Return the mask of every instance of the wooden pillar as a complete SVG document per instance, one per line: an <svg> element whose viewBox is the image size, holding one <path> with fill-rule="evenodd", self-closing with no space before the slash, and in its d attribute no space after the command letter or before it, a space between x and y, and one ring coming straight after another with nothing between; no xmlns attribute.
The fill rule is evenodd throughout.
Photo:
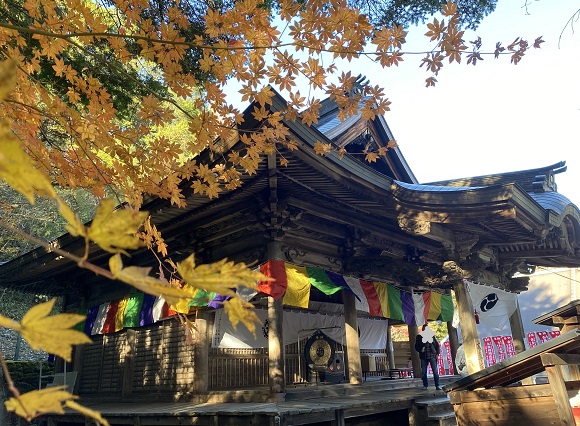
<svg viewBox="0 0 580 426"><path fill-rule="evenodd" d="M453 370L454 374L459 374L457 368L455 358L456 360L456 355L459 344L458 334L457 330L453 325L451 321L446 322L449 339L451 354L452 354Z"/></svg>
<svg viewBox="0 0 580 426"><path fill-rule="evenodd" d="M515 310L509 318L509 320L512 336L514 347L516 354L518 354L525 351L525 333L521 316L521 312L518 305Z"/></svg>
<svg viewBox="0 0 580 426"><path fill-rule="evenodd" d="M387 340L388 362L388 369L392 369L396 368L395 364L395 360L394 347L392 339L392 325L389 323L387 327Z"/></svg>
<svg viewBox="0 0 580 426"><path fill-rule="evenodd" d="M419 330L417 326L412 325L408 325L408 330L411 358L413 370L413 377L421 377L421 363L420 359L419 354L415 349L415 343Z"/></svg>
<svg viewBox="0 0 580 426"><path fill-rule="evenodd" d="M348 376L350 384L356 384L358 385L362 383L362 371L358 330L357 313L355 303L355 297L353 293L344 289L342 293L344 308L344 313L347 355L348 363Z"/></svg>
<svg viewBox="0 0 580 426"><path fill-rule="evenodd" d="M209 359L210 337L208 332L209 312L207 309L201 309L196 312L195 327L192 333L193 356L194 368L193 386L192 387L195 394L206 393L208 389L209 373Z"/></svg>
<svg viewBox="0 0 580 426"><path fill-rule="evenodd" d="M561 367L572 363L577 364L580 360L580 356L576 354L558 354L550 353L546 354L542 353L540 357L548 377L549 384L555 401L561 425L572 426L576 425L570 403L565 381L563 376Z"/></svg>
<svg viewBox="0 0 580 426"><path fill-rule="evenodd" d="M133 329L126 329L126 345L124 349L124 356L123 377L122 388L121 392L123 397L130 396L133 390L133 385L135 362L136 353L137 331Z"/></svg>
<svg viewBox="0 0 580 426"><path fill-rule="evenodd" d="M268 342L269 380L270 397L272 401L279 401L284 399L285 385L285 353L283 339L283 299L275 300L270 295L268 298ZM281 246L281 240L283 233L279 216L279 212L277 184L277 162L276 153L268 154L268 174L270 221L269 228L270 240L267 247L267 255L269 260L283 259L283 252Z"/></svg>
<svg viewBox="0 0 580 426"><path fill-rule="evenodd" d="M468 374L472 374L485 368L481 346L477 330L471 298L467 292L466 283L462 280L458 280L454 285L455 294L458 307L458 311L463 340L463 344L465 352Z"/></svg>
<svg viewBox="0 0 580 426"><path fill-rule="evenodd" d="M574 315L572 318L552 317L554 324L559 324L559 328L562 335L563 334L573 329L580 328L579 317ZM580 365L567 365L567 371L569 380L580 380Z"/></svg>
<svg viewBox="0 0 580 426"><path fill-rule="evenodd" d="M285 357L283 343L283 307L282 298L275 300L271 297L268 297L268 346L269 368L269 384L271 395L274 399L278 400L277 395L281 394L285 392L285 373L284 369L285 363Z"/></svg>

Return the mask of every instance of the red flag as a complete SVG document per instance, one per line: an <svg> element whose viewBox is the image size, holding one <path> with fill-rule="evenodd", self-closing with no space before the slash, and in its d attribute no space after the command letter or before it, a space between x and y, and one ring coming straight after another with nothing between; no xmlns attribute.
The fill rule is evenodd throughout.
<svg viewBox="0 0 580 426"><path fill-rule="evenodd" d="M496 362L495 350L494 350L491 337L484 337L483 340L484 346L484 350L486 361L486 365L489 366L496 364L497 360Z"/></svg>
<svg viewBox="0 0 580 426"><path fill-rule="evenodd" d="M103 325L102 332L103 334L110 333L115 333L115 322L119 305L120 300L116 300L118 301L110 302L105 321Z"/></svg>
<svg viewBox="0 0 580 426"><path fill-rule="evenodd" d="M536 334L535 332L528 332L527 338L529 347L532 348L538 345Z"/></svg>
<svg viewBox="0 0 580 426"><path fill-rule="evenodd" d="M360 284L363 291L368 302L369 308L369 316L383 316L381 304L374 285L372 281L360 280Z"/></svg>
<svg viewBox="0 0 580 426"><path fill-rule="evenodd" d="M546 342L550 339L547 331L541 331L537 332L538 337L541 343L545 343Z"/></svg>
<svg viewBox="0 0 580 426"><path fill-rule="evenodd" d="M513 337L511 336L502 336L503 341L506 347L507 357L511 357L516 355L515 348L513 342Z"/></svg>
<svg viewBox="0 0 580 426"><path fill-rule="evenodd" d="M441 349L438 356L437 363L438 371L440 375L445 375L445 369L443 357L443 352Z"/></svg>
<svg viewBox="0 0 580 426"><path fill-rule="evenodd" d="M275 279L275 281L262 281L258 283L258 287L259 291L272 297L276 300L280 299L284 294L288 286L288 282L286 272L285 262L278 260L270 260L261 266L260 267L260 272L266 276Z"/></svg>
<svg viewBox="0 0 580 426"><path fill-rule="evenodd" d="M450 346L450 342L448 340L444 342L444 346L446 351L446 355L447 361L449 368L449 373L450 375L454 374L453 364L451 350Z"/></svg>
<svg viewBox="0 0 580 426"><path fill-rule="evenodd" d="M507 358L504 344L502 336L492 336L492 339L497 349L498 357L498 358L500 362L506 359Z"/></svg>

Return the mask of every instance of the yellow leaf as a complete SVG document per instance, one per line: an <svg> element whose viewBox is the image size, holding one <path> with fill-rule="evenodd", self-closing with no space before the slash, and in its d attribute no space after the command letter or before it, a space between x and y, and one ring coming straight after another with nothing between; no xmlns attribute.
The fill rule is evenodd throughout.
<svg viewBox="0 0 580 426"><path fill-rule="evenodd" d="M16 85L16 65L14 61L10 60L6 60L1 62L0 63L0 101L5 99L14 89Z"/></svg>
<svg viewBox="0 0 580 426"><path fill-rule="evenodd" d="M4 178L11 187L25 196L31 204L34 204L34 194L42 196L55 197L55 192L48 178L38 170L34 166L32 161L21 148L20 143L9 128L8 123L4 121L0 121L0 178Z"/></svg>
<svg viewBox="0 0 580 426"><path fill-rule="evenodd" d="M74 399L78 397L64 390L66 386L60 386L31 391L23 394L18 399L12 398L4 402L8 412L13 412L19 416L24 418L29 422L40 415L49 413L64 414L64 410L62 404L65 401Z"/></svg>
<svg viewBox="0 0 580 426"><path fill-rule="evenodd" d="M366 161L372 163L372 162L376 162L379 156L376 152L374 152L370 151L372 152L367 152L365 158Z"/></svg>
<svg viewBox="0 0 580 426"><path fill-rule="evenodd" d="M136 235L149 213L126 209L122 209L114 210L115 202L113 199L104 199L100 204L98 208L94 219L87 233L87 236L105 250L112 253L125 253L124 249L137 249L145 244Z"/></svg>
<svg viewBox="0 0 580 426"><path fill-rule="evenodd" d="M234 297L224 302L224 308L235 330L240 321L245 325L247 329L255 335L255 325L261 321L252 309L254 307L251 303L243 301L240 297Z"/></svg>
<svg viewBox="0 0 580 426"><path fill-rule="evenodd" d="M72 345L91 343L91 339L83 333L72 329L73 326L82 321L85 317L77 314L60 314L49 316L56 300L55 298L50 301L39 304L31 308L24 316L21 323L20 332L22 336L28 343L32 349L37 350L41 349L58 356L69 362L71 361Z"/></svg>
<svg viewBox="0 0 580 426"><path fill-rule="evenodd" d="M86 237L86 229L84 225L77 216L63 200L59 197L57 197L58 207L60 214L66 219L68 223L66 226L67 231L74 236L79 236Z"/></svg>
<svg viewBox="0 0 580 426"><path fill-rule="evenodd" d="M172 304L170 305L170 309L176 311L176 312L185 314L189 313L190 308L188 299L180 299L176 304Z"/></svg>
<svg viewBox="0 0 580 426"><path fill-rule="evenodd" d="M258 271L253 271L247 268L244 263L235 264L224 259L218 262L196 266L194 259L193 254L177 265L178 272L185 282L196 288L204 289L205 291L216 292L222 295L236 296L233 289L241 285L251 288L257 288L256 281L270 280Z"/></svg>
<svg viewBox="0 0 580 426"><path fill-rule="evenodd" d="M0 327L3 327L15 330L20 330L21 328L20 324L17 322L9 318L5 317L2 315L0 315Z"/></svg>
<svg viewBox="0 0 580 426"><path fill-rule="evenodd" d="M330 152L331 152L332 148L331 144L323 143L317 140L314 145L314 150L316 154L320 155L324 155Z"/></svg>
<svg viewBox="0 0 580 426"><path fill-rule="evenodd" d="M108 421L97 412L81 405L75 402L74 399L78 399L78 397L64 390L66 386L60 386L31 391L23 394L17 399L12 397L4 403L8 412L12 412L30 422L35 418L41 415L50 413L65 414L63 406L70 408L85 416L94 419L99 424L103 426L109 426Z"/></svg>
<svg viewBox="0 0 580 426"><path fill-rule="evenodd" d="M148 294L158 296L162 296L170 305L181 306L183 300L187 302L191 301L195 295L196 290L186 285L182 288L171 286L168 282L148 275L151 268L145 267L139 267L131 266L123 268L122 260L120 254L116 254L109 259L109 266L114 278L130 285Z"/></svg>

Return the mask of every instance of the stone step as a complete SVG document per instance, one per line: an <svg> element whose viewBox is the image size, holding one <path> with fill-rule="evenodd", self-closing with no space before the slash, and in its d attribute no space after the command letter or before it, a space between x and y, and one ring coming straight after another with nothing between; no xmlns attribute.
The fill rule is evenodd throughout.
<svg viewBox="0 0 580 426"><path fill-rule="evenodd" d="M447 396L438 395L433 397L416 399L414 403L415 408L414 409L417 426L452 426L457 424L456 417L449 399Z"/></svg>
<svg viewBox="0 0 580 426"><path fill-rule="evenodd" d="M427 416L429 418L438 414L443 413L453 412L453 409L447 396L439 396L433 398L423 399L415 401L415 405L420 409L426 410Z"/></svg>
<svg viewBox="0 0 580 426"><path fill-rule="evenodd" d="M424 426L456 426L457 422L454 411L450 412L441 413L431 416L429 416L427 420L424 424Z"/></svg>

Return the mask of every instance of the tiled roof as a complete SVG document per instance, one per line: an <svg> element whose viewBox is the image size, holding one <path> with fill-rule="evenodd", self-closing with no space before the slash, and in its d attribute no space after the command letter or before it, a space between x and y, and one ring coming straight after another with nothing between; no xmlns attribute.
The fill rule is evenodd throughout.
<svg viewBox="0 0 580 426"><path fill-rule="evenodd" d="M411 190L415 191L432 192L457 192L461 191L474 190L482 187L468 187L448 186L444 186L425 184L412 184L399 181L394 182L399 186Z"/></svg>
<svg viewBox="0 0 580 426"><path fill-rule="evenodd" d="M562 214L566 208L572 203L568 198L561 194L557 192L553 192L535 193L532 192L528 194L545 209L554 211L558 214Z"/></svg>

